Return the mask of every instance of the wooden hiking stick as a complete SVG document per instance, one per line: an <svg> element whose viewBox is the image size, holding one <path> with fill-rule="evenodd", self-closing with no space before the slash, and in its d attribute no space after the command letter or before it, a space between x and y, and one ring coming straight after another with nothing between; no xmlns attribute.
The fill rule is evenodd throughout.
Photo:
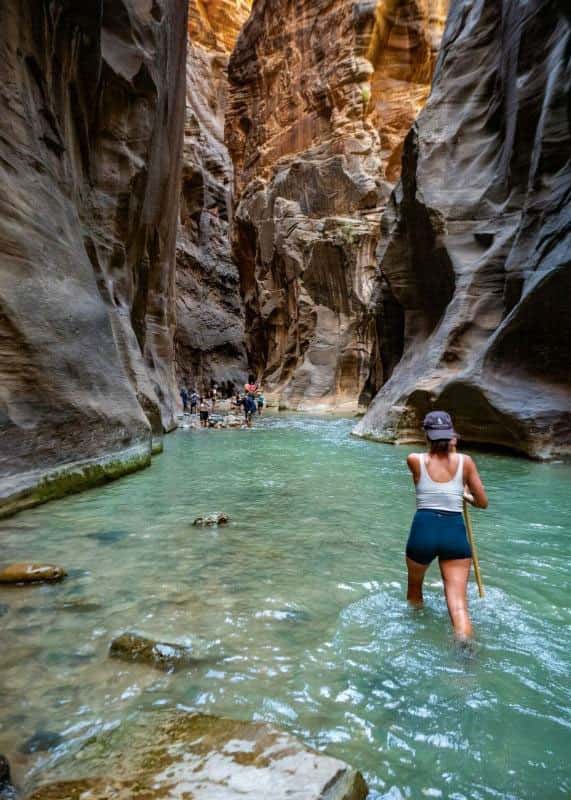
<svg viewBox="0 0 571 800"><path fill-rule="evenodd" d="M466 526L468 538L471 547L475 578L477 583L480 598L483 598L485 593L481 573L473 532L472 523L467 502L465 499L463 502L463 510Z"/></svg>

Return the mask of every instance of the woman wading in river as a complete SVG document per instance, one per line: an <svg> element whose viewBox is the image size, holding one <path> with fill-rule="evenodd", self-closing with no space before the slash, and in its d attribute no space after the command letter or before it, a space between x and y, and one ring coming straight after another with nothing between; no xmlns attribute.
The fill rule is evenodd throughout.
<svg viewBox="0 0 571 800"><path fill-rule="evenodd" d="M433 411L425 417L423 425L429 444L429 453L409 454L407 461L416 489L416 511L406 548L406 560L408 571L408 587L407 598L411 604L419 606L423 603L422 587L425 574L431 562L438 556L447 605L456 636L461 640L472 637L472 626L468 610L467 587L472 558L462 513L464 499L480 508L486 508L488 504L486 493L474 462L469 456L456 453L457 435L454 430L451 417L445 412Z"/></svg>

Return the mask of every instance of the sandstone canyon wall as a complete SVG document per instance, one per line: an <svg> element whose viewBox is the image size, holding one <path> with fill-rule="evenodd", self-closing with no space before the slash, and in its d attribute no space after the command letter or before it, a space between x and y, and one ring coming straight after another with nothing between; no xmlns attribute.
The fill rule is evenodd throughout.
<svg viewBox="0 0 571 800"><path fill-rule="evenodd" d="M186 4L177 0L95 0L74 4L61 0L22 0L0 4L0 303L0 503L4 513L149 463L153 437L159 446L161 433L174 426L175 396L173 345L174 323L174 264L183 130L186 35Z"/></svg>
<svg viewBox="0 0 571 800"><path fill-rule="evenodd" d="M233 260L230 233L233 205L233 165L224 140L224 123L228 94L227 66L230 52L250 11L250 0L191 0L189 8L189 35L187 61L186 115L180 219L177 247L177 289L176 366L180 384L206 391L214 381L220 385L228 381L243 384L247 375L247 360L244 331L244 310L240 292L238 268Z"/></svg>
<svg viewBox="0 0 571 800"><path fill-rule="evenodd" d="M504 0L453 0L430 98L405 144L402 180L383 219L380 265L392 308L401 309L403 357L355 432L385 441L418 441L422 417L430 408L443 407L454 415L459 432L469 441L506 446L538 458L571 453L571 204L571 141L569 120L571 21L562 3L533 0L525 4Z"/></svg>
<svg viewBox="0 0 571 800"><path fill-rule="evenodd" d="M250 359L267 389L286 407L356 407L359 398L366 404L392 368L390 350L384 353L380 343L398 339L400 321L397 308L394 319L378 314L383 292L377 279L376 256L381 216L399 174L403 139L427 97L447 7L446 0L271 0L256 0L230 61L231 96L225 135L235 164L237 200L234 237L246 310L246 336Z"/></svg>

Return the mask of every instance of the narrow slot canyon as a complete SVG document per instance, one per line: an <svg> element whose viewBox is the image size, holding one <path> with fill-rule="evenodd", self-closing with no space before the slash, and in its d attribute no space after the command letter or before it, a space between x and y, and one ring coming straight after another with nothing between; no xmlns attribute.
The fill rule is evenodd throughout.
<svg viewBox="0 0 571 800"><path fill-rule="evenodd" d="M571 15L561 0L0 0L0 621L5 639L0 658L0 800L239 799L374 800L560 797L571 791L567 761L569 633L565 620L571 466ZM456 637L454 594L435 597L440 578L422 583L428 564L403 552L412 506L409 466L419 510L462 516L464 556L438 556L445 593L447 561L466 561L464 602L470 598L476 637ZM433 447L428 420L436 409L445 417L447 478L432 478L423 453L411 468L412 448ZM490 512L474 516L486 585L484 596L467 503L478 507L472 451L489 490ZM418 505L421 481L460 485L456 510ZM421 569L419 608L410 607L413 568ZM480 603L468 577L477 565Z"/></svg>

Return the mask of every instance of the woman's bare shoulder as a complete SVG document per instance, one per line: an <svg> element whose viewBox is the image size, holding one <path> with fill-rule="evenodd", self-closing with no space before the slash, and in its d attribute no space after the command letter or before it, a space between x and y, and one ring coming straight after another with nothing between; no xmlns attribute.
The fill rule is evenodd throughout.
<svg viewBox="0 0 571 800"><path fill-rule="evenodd" d="M419 463L419 454L415 453L411 453L407 456L406 461L407 465L413 472L417 467Z"/></svg>

